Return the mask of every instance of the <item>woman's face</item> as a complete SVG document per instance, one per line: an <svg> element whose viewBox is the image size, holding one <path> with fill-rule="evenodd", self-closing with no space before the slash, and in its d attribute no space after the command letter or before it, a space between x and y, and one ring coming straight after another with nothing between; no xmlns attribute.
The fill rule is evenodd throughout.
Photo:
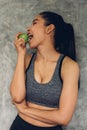
<svg viewBox="0 0 87 130"><path fill-rule="evenodd" d="M47 26L45 26L45 20L39 15L37 15L32 22L31 26L30 27L29 26L27 30L29 37L29 44L30 48L37 48L38 46L39 45L43 43L45 39L46 34L46 30Z"/></svg>

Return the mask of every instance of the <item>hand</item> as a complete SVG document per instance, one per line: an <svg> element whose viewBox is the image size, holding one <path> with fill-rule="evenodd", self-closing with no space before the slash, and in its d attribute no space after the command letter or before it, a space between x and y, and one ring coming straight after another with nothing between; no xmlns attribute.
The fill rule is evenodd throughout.
<svg viewBox="0 0 87 130"><path fill-rule="evenodd" d="M22 113L24 112L24 109L28 108L26 101L25 100L21 103L14 103L14 104L19 112Z"/></svg>
<svg viewBox="0 0 87 130"><path fill-rule="evenodd" d="M18 53L18 54L25 55L26 51L26 47L25 42L23 38L18 38L19 35L23 33L18 33L15 38L15 40L14 44Z"/></svg>

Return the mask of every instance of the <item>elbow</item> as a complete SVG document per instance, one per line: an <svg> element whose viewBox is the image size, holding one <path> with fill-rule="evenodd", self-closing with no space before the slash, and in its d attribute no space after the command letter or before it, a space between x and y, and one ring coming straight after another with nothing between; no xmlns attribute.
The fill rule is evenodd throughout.
<svg viewBox="0 0 87 130"><path fill-rule="evenodd" d="M11 92L10 93L12 98L12 102L13 104L17 103L21 103L25 98L25 94L16 94L18 93L15 94Z"/></svg>
<svg viewBox="0 0 87 130"><path fill-rule="evenodd" d="M61 115L60 113L60 120L59 117L57 121L56 119L57 123L58 124L62 124L60 125L67 126L68 125L71 119L70 116L69 116L66 114L62 113Z"/></svg>
<svg viewBox="0 0 87 130"><path fill-rule="evenodd" d="M12 102L13 104L17 103L20 104L25 98L26 97L16 96L12 96Z"/></svg>
<svg viewBox="0 0 87 130"><path fill-rule="evenodd" d="M62 112L61 115L62 120L61 118L62 123L61 121L62 125L67 126L70 122L73 116L73 113L66 112Z"/></svg>
<svg viewBox="0 0 87 130"><path fill-rule="evenodd" d="M65 119L64 117L59 119L61 120L56 122L58 123L56 124L59 124L63 126L67 126L68 125L70 121L67 119Z"/></svg>
<svg viewBox="0 0 87 130"><path fill-rule="evenodd" d="M21 98L12 98L13 105L14 104L16 103L19 104L25 99L23 98L19 99Z"/></svg>
<svg viewBox="0 0 87 130"><path fill-rule="evenodd" d="M61 123L63 126L67 126L69 124L70 120L63 118L61 122Z"/></svg>

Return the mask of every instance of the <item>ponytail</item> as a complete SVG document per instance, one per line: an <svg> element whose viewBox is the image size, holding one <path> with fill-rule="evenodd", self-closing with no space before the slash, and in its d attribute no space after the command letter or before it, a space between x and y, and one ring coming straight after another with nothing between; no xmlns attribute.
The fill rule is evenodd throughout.
<svg viewBox="0 0 87 130"><path fill-rule="evenodd" d="M55 33L54 37L55 43L55 48L58 52L62 53L67 56L68 56L74 60L76 61L76 56L75 43L74 30L72 25L65 22L64 21L62 17L63 16L61 16L57 14L52 12L46 12L48 11L44 12L40 13L40 14L45 20L45 25L47 26L51 24L53 24L55 27Z"/></svg>
<svg viewBox="0 0 87 130"><path fill-rule="evenodd" d="M76 56L75 41L74 30L72 25L70 24L68 24L64 22L62 25L60 30L56 31L55 40L55 47L59 52L64 54L64 55L68 56L74 60L76 61Z"/></svg>

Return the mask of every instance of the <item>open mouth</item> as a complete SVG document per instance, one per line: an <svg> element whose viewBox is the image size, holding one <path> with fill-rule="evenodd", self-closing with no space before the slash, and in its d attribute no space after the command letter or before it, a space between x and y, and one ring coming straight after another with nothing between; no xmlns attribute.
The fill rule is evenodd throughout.
<svg viewBox="0 0 87 130"><path fill-rule="evenodd" d="M27 41L29 41L33 38L33 34L28 33L30 34L28 34L29 40Z"/></svg>

